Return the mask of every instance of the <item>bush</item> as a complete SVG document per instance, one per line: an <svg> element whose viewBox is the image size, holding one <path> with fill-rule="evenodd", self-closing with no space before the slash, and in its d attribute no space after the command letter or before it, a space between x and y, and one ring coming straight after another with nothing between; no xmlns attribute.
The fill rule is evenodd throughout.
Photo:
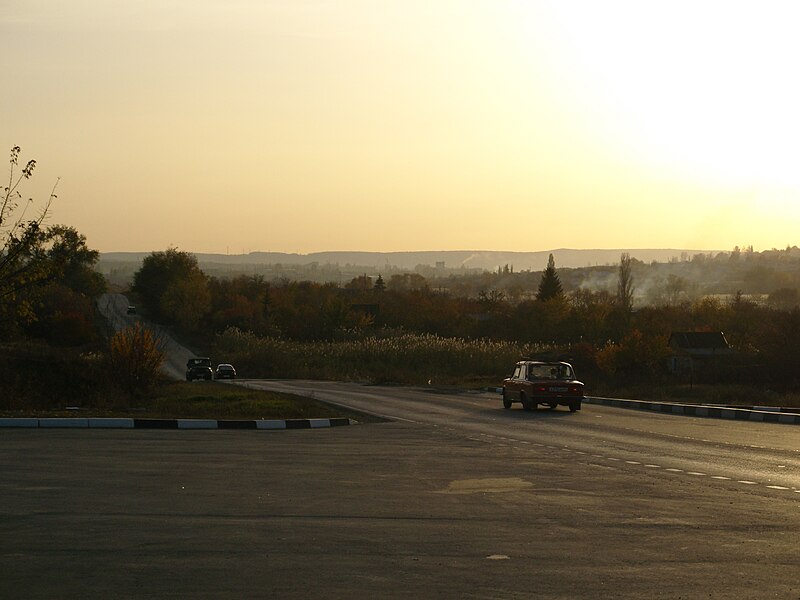
<svg viewBox="0 0 800 600"><path fill-rule="evenodd" d="M138 323L116 333L110 340L105 363L105 371L111 386L123 393L128 399L141 398L152 392L158 380L160 369L165 357L162 341L149 329Z"/></svg>
<svg viewBox="0 0 800 600"><path fill-rule="evenodd" d="M0 410L16 411L33 409L38 410L47 410L63 408L69 406L85 406L94 402L98 393L97 381L100 374L97 356L72 350L56 349L40 343L23 343L0 347Z"/></svg>
<svg viewBox="0 0 800 600"><path fill-rule="evenodd" d="M665 336L643 336L639 330L634 330L617 344L609 344L595 354L598 368L609 377L619 376L627 381L651 379L663 373L670 350Z"/></svg>

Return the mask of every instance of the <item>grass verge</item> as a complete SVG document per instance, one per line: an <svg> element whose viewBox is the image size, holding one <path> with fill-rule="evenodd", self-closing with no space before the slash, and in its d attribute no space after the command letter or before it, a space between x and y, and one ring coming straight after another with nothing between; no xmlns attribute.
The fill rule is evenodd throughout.
<svg viewBox="0 0 800 600"><path fill-rule="evenodd" d="M72 407L68 409L0 411L1 417L116 417L139 418L173 418L270 420L347 417L360 422L378 422L382 419L308 398L291 394L248 389L240 386L213 382L199 382L171 382L161 384L152 396L144 400L137 401L136 406L124 408Z"/></svg>

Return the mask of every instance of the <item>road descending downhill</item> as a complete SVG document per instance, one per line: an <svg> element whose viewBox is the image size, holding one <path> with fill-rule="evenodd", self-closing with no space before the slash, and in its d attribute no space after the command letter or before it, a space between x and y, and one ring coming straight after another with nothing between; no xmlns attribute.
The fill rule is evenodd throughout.
<svg viewBox="0 0 800 600"><path fill-rule="evenodd" d="M114 332L120 331L138 322L142 323L154 331L165 354L165 360L162 366L162 372L171 379L180 380L185 378L187 360L195 355L192 351L186 348L176 341L163 327L146 321L136 314L128 314L127 310L129 305L127 297L122 294L107 293L100 296L97 301L97 307Z"/></svg>

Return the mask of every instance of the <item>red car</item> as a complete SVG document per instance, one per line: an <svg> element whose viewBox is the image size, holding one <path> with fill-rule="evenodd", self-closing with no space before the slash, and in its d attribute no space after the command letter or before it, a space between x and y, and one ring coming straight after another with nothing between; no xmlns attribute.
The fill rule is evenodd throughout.
<svg viewBox="0 0 800 600"><path fill-rule="evenodd" d="M523 360L516 364L514 373L503 381L503 407L509 410L514 402L520 402L525 410L535 410L539 404L545 405L552 409L559 405L566 406L573 412L581 409L581 404L585 395L584 384L576 379L572 366L565 362L550 362Z"/></svg>

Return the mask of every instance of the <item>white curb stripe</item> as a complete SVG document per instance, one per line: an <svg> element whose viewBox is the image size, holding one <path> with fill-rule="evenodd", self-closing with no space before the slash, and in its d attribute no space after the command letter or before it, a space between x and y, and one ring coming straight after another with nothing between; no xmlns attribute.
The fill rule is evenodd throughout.
<svg viewBox="0 0 800 600"><path fill-rule="evenodd" d="M130 429L134 428L134 420L130 418L88 418L88 428L121 428Z"/></svg>
<svg viewBox="0 0 800 600"><path fill-rule="evenodd" d="M51 427L54 428L88 428L88 418L44 418L39 420L39 428L46 428Z"/></svg>
<svg viewBox="0 0 800 600"><path fill-rule="evenodd" d="M256 429L286 429L286 422L281 420L261 420L256 422Z"/></svg>
<svg viewBox="0 0 800 600"><path fill-rule="evenodd" d="M35 418L0 418L0 427L9 427L32 428L39 428L39 419Z"/></svg>

